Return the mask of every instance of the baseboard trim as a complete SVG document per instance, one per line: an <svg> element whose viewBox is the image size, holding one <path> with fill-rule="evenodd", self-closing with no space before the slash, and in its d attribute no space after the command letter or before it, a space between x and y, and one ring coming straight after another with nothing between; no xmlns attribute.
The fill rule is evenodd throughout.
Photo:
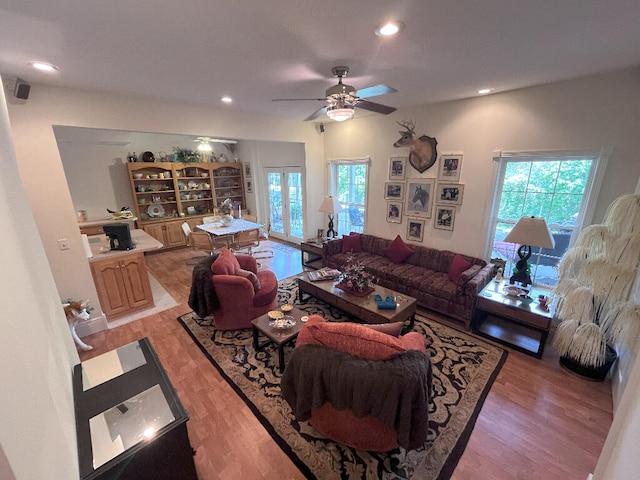
<svg viewBox="0 0 640 480"><path fill-rule="evenodd" d="M76 332L79 337L83 337L109 329L108 328L107 320L105 314L102 312L100 316L91 318L85 321L79 322L76 326Z"/></svg>

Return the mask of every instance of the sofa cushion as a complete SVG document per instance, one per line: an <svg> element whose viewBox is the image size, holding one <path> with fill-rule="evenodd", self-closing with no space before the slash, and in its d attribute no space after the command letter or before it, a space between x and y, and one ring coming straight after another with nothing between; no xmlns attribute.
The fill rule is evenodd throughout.
<svg viewBox="0 0 640 480"><path fill-rule="evenodd" d="M216 259L211 266L211 270L214 275L236 275L236 272L241 269L237 259L233 253L229 250L227 248L223 248Z"/></svg>
<svg viewBox="0 0 640 480"><path fill-rule="evenodd" d="M397 235L396 237L384 250L385 255L393 261L393 262L398 264L401 263L409 257L414 251L401 239L400 235Z"/></svg>
<svg viewBox="0 0 640 480"><path fill-rule="evenodd" d="M386 360L407 350L401 339L358 324L337 322L307 322L300 332L295 346L307 344L317 344L369 360Z"/></svg>
<svg viewBox="0 0 640 480"><path fill-rule="evenodd" d="M448 275L451 280L455 283L457 283L458 279L462 273L473 265L465 259L462 255L456 253L450 266Z"/></svg>
<svg viewBox="0 0 640 480"><path fill-rule="evenodd" d="M253 284L254 291L256 292L260 290L261 286L260 282L255 273L248 270L245 270L241 268L236 271L236 275L241 277L246 278Z"/></svg>
<svg viewBox="0 0 640 480"><path fill-rule="evenodd" d="M343 235L342 249L342 253L353 253L362 251L361 242L361 235L358 233L353 233L349 235Z"/></svg>

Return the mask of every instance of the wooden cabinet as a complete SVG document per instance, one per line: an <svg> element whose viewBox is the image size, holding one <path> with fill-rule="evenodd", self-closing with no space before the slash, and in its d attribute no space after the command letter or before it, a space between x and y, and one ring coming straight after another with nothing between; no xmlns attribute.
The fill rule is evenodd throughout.
<svg viewBox="0 0 640 480"><path fill-rule="evenodd" d="M130 184L133 197L135 214L138 219L138 226L164 244L164 248L168 248L186 245L186 240L180 226L185 219L192 225L202 224L202 217L217 213L217 208L225 199L229 198L244 208L245 204L241 163L222 163L134 162L128 164Z"/></svg>
<svg viewBox="0 0 640 480"><path fill-rule="evenodd" d="M106 316L110 320L138 310L152 307L154 304L145 261L143 253L135 253L90 263L91 269L101 306Z"/></svg>
<svg viewBox="0 0 640 480"><path fill-rule="evenodd" d="M181 246L186 245L186 240L181 225L184 220L171 220L167 221L159 221L151 223L142 224L142 229L147 233L163 244L165 249L166 248Z"/></svg>

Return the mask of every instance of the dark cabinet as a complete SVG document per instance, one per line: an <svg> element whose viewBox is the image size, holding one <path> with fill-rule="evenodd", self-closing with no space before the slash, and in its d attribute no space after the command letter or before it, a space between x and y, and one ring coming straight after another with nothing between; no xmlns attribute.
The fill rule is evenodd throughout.
<svg viewBox="0 0 640 480"><path fill-rule="evenodd" d="M193 456L186 425L189 417L148 339L144 338L74 366L73 381L80 476L82 480L88 479L185 480L197 479Z"/></svg>

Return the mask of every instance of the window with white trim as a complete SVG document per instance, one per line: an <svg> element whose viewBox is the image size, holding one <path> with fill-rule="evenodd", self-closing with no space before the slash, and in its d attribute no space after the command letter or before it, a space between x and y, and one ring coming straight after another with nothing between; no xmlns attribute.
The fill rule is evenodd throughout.
<svg viewBox="0 0 640 480"><path fill-rule="evenodd" d="M496 193L494 199L489 231L491 258L505 260L505 276L509 277L518 258L517 253L519 245L503 242L504 238L522 216L543 217L546 221L557 245L552 249L534 247L529 261L533 283L554 286L558 279L557 265L560 259L581 229L597 195L597 180L604 162L601 154L569 152L557 153L500 152L497 158L499 162Z"/></svg>
<svg viewBox="0 0 640 480"><path fill-rule="evenodd" d="M339 200L344 211L337 215L337 228L339 235L364 231L365 221L368 175L370 161L367 157L360 159L353 159L333 160L329 162L330 176L330 194Z"/></svg>

